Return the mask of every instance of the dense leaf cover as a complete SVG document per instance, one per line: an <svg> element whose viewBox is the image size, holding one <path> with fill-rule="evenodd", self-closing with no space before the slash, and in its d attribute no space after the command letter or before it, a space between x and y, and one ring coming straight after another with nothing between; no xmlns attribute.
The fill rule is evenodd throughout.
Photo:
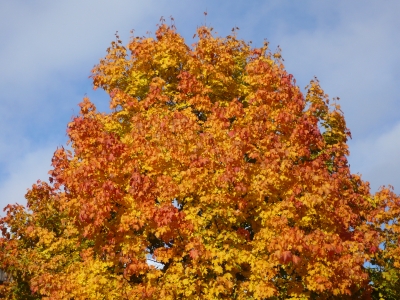
<svg viewBox="0 0 400 300"><path fill-rule="evenodd" d="M262 48L253 48L233 34L224 38L216 37L211 28L201 26L197 31L198 42L189 47L173 27L161 24L154 37L134 37L125 48L118 37L92 72L94 87L104 89L110 96L111 114L99 113L87 97L80 104L80 113L68 125L70 149L57 149L52 160L49 183L38 181L26 194L27 208L20 205L7 205L5 217L1 219L0 266L12 279L2 287L3 296L9 299L339 299L375 298L399 299L400 254L398 217L400 212L400 199L391 189L383 188L375 195L370 194L368 183L350 172L347 158L349 151L346 142L350 135L338 104L331 104L316 79L312 80L304 96L284 67L279 52L271 53L266 42Z"/></svg>

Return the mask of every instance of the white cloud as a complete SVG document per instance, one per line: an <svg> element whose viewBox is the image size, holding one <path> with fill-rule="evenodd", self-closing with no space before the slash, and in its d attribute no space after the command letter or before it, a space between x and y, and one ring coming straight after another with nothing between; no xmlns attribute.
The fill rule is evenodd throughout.
<svg viewBox="0 0 400 300"><path fill-rule="evenodd" d="M8 204L14 204L16 203L25 205L26 201L24 197L28 189L39 179L46 182L49 176L47 173L51 168L51 159L56 148L56 145L48 145L48 146L28 153L7 166L9 175L6 180L2 181L0 187L0 206L1 210L0 215L4 215L3 208Z"/></svg>
<svg viewBox="0 0 400 300"><path fill-rule="evenodd" d="M369 181L371 185L371 191L373 192L377 191L379 187L384 185L388 186L389 184L394 186L396 192L400 195L400 178L399 174L400 166L400 160L399 156L400 152L400 122L389 131L384 133L377 138L372 137L358 140L351 143L351 154L349 158L352 172L361 172L363 180Z"/></svg>
<svg viewBox="0 0 400 300"><path fill-rule="evenodd" d="M360 3L356 5L352 2L340 2L331 6L331 2L309 5L317 19L317 24L313 30L300 30L287 34L283 34L281 43L287 67L300 81L300 85L304 86L315 75L320 79L322 86L331 97L339 96L349 126L353 133L353 137L357 138L375 131L378 135L380 127L389 124L393 126L399 119L398 111L400 104L398 97L400 90L396 73L400 65L399 48L400 35L397 30L400 26L400 20L397 13L400 8L400 3L388 2L371 3L366 5ZM328 14L336 15L337 19L334 23Z"/></svg>
<svg viewBox="0 0 400 300"><path fill-rule="evenodd" d="M77 72L83 72L87 77L91 66L86 66L94 54L102 57L116 30L127 27L131 19L142 20L140 10L148 10L151 2L142 2L138 4L135 10L124 9L130 1L107 2L103 1L79 1L49 2L45 5L32 5L28 3L15 1L13 7L9 7L9 11L3 9L2 23L8 23L7 29L13 34L7 34L1 51L0 64L7 70L7 74L2 84L25 85L29 88L35 88L47 86L51 83L55 75L65 75Z"/></svg>

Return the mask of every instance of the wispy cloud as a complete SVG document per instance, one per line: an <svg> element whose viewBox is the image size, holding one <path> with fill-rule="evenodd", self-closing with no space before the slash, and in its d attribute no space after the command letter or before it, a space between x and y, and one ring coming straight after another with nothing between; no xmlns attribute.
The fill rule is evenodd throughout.
<svg viewBox="0 0 400 300"><path fill-rule="evenodd" d="M342 100L340 102L348 120L348 124L356 138L373 132L381 135L381 127L389 124L393 126L399 119L399 115L394 108L400 108L400 103L398 97L400 90L396 73L400 64L398 53L400 46L400 35L398 31L400 23L397 13L400 9L400 5L390 1L386 3L376 3L372 5L356 5L349 3L336 5L320 4L315 7L310 5L310 9L314 8L314 15L318 17L314 28L310 30L300 30L287 34L282 34L281 44L287 67L291 71L296 72L295 76L301 79L300 84L304 84L315 75L321 80L322 86L331 97L339 96ZM336 16L336 20L324 17L331 13Z"/></svg>
<svg viewBox="0 0 400 300"><path fill-rule="evenodd" d="M7 170L9 175L6 179L0 182L0 204L1 210L0 215L4 214L2 210L3 207L10 203L17 203L25 205L26 201L24 197L28 189L39 179L47 181L49 175L47 174L50 169L52 155L56 149L56 145L51 144L49 145L45 145L38 150L31 152L29 152L22 156L17 160L7 166L9 169Z"/></svg>
<svg viewBox="0 0 400 300"><path fill-rule="evenodd" d="M392 129L382 134L377 138L372 138L368 137L354 141L351 145L351 150L350 163L357 166L357 172L363 175L362 178L370 182L372 191L375 192L383 185L388 186L389 184L395 187L398 192L400 188L400 178L399 174L400 166L400 121Z"/></svg>

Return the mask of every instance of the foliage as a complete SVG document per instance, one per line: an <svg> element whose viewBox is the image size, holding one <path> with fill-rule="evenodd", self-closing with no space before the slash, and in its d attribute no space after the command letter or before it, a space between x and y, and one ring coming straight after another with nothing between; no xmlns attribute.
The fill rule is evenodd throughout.
<svg viewBox="0 0 400 300"><path fill-rule="evenodd" d="M400 209L400 198L394 194L391 189L384 189L375 196L376 205L378 205L378 209L376 209L371 220L375 226L375 230L379 232L379 242L384 251L376 251L371 257L371 262L375 267L369 269L370 277L375 286L373 295L375 299L400 299L400 246L400 227L399 223Z"/></svg>
<svg viewBox="0 0 400 300"><path fill-rule="evenodd" d="M197 30L198 41L190 48L173 27L161 23L154 37L134 37L125 48L118 37L92 72L94 87L104 89L110 96L111 114L99 113L87 97L80 104L80 113L67 125L71 150L60 148L54 154L49 183L38 181L26 194L27 206L13 205L6 206L7 216L1 219L0 266L13 278L2 290L9 299L211 299L350 299L376 297L399 299L399 227L397 222L400 206L400 199L389 189L384 188L374 196L369 193L369 184L350 172L346 156L350 154L346 142L350 135L338 104L331 105L316 79L312 80L304 96L284 68L280 53L271 53L266 42L262 48L253 48L233 34L224 38L213 36L211 28L201 27Z"/></svg>

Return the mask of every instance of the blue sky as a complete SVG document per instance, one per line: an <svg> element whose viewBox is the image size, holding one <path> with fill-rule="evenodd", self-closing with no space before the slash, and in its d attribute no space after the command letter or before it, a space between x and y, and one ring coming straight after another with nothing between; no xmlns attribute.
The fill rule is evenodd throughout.
<svg viewBox="0 0 400 300"><path fill-rule="evenodd" d="M149 31L153 34L162 15L167 21L172 14L178 31L190 45L197 26L210 25L222 36L229 34L232 27L239 27L239 37L252 42L255 47L261 45L267 38L273 51L280 45L288 72L294 75L299 86L303 89L313 77L317 76L326 93L331 97L340 97L340 103L353 137L349 143L351 154L349 158L352 173L361 173L363 179L371 183L372 191L376 191L381 185L393 184L396 192L400 194L400 30L400 1L375 1L266 1L222 1L169 0L147 1L118 0L110 1L93 0L79 1L44 1L0 0L0 7L0 141L0 207L17 202L25 205L24 193L38 179L47 180L53 151L66 142L66 125L79 110L77 105L86 93L101 111L108 111L108 97L101 91L93 91L89 77L91 69L105 53L117 30L124 41L128 42L131 28L135 30L135 35L145 35ZM208 14L206 20L203 13L207 10Z"/></svg>

